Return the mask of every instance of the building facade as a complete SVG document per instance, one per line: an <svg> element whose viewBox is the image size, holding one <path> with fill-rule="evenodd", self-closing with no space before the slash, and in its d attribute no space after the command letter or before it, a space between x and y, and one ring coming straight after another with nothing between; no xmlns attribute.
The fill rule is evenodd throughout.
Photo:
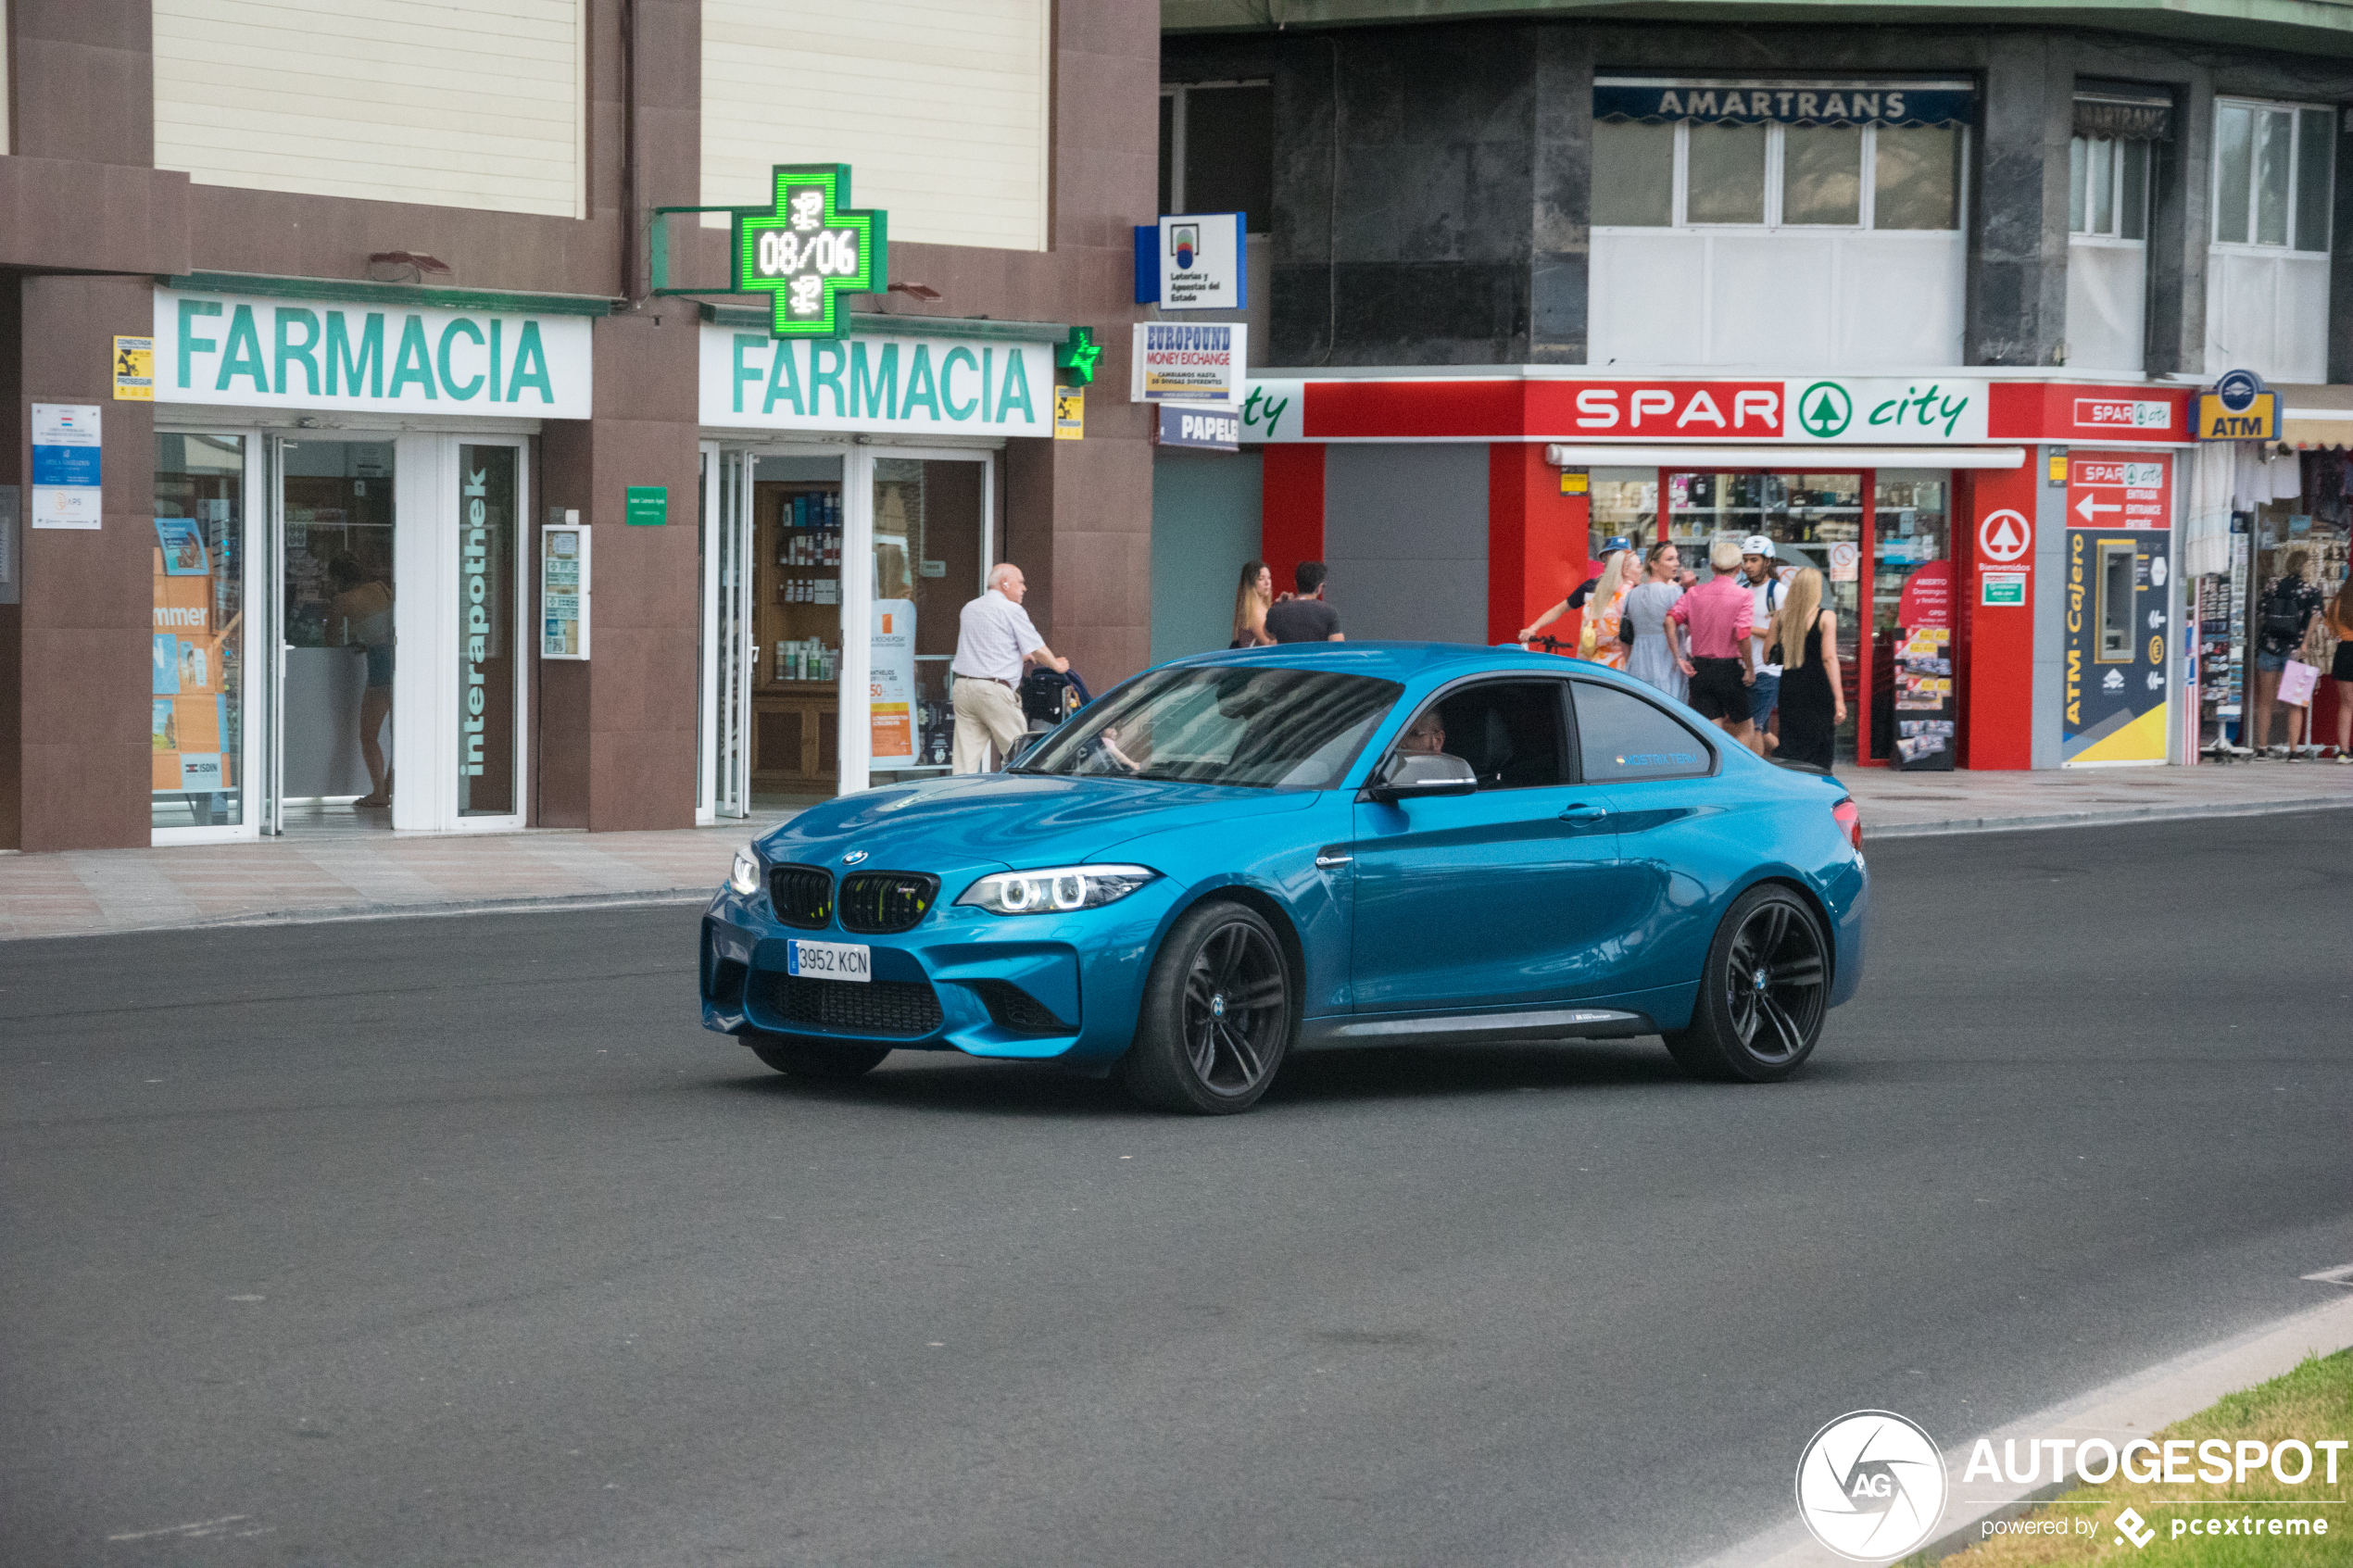
<svg viewBox="0 0 2353 1568"><path fill-rule="evenodd" d="M1143 416L1099 392L1081 441L1051 440L1058 362L1092 334L1107 387L1124 382L1132 225L1151 205L1155 17L1115 0L942 0L875 13L796 0L392 0L359 10L326 0L14 0L0 16L0 388L15 435L0 445L0 847L34 850L243 838L319 825L434 830L674 827L940 769L956 611L1000 558L1024 566L1037 623L1099 685L1148 661L1151 452ZM887 213L890 290L850 295L839 337L774 336L765 300L730 294L728 208L769 207L784 164L848 166L840 206Z"/></svg>
<svg viewBox="0 0 2353 1568"><path fill-rule="evenodd" d="M1687 563L1713 539L1767 534L1785 566L1821 568L1839 617L1849 715L1841 754L1900 766L2049 767L2191 760L2204 747L2245 739L2253 604L2291 569L2334 591L2346 572L2345 419L2353 368L2343 106L2353 101L2353 25L2319 7L2117 7L2096 31L2033 5L1972 6L1969 24L1913 20L1903 6L1709 6L1416 5L1362 0L1285 7L1282 24L1223 0L1165 0L1162 191L1202 213L1193 187L1265 204L1253 257L1266 282L1240 462L1163 456L1154 651L1222 633L1231 599L1173 572L1175 521L1274 564L1325 558L1350 634L1504 642L1589 575L1607 538L1677 542ZM2196 395L2229 370L2252 371L2280 393L2288 422L2266 443L2195 441Z"/></svg>

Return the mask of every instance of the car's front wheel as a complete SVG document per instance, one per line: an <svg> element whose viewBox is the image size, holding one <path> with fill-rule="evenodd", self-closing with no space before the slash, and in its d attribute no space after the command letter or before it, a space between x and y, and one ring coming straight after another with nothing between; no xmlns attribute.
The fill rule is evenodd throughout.
<svg viewBox="0 0 2353 1568"><path fill-rule="evenodd" d="M843 1081L862 1075L880 1064L891 1053L889 1047L767 1034L749 1034L741 1037L759 1059L770 1068L791 1076L820 1081Z"/></svg>
<svg viewBox="0 0 2353 1568"><path fill-rule="evenodd" d="M1293 1030L1290 981L1279 941L1267 921L1243 904L1213 900L1189 909L1168 933L1147 980L1135 1040L1117 1070L1125 1088L1144 1105L1165 1110L1203 1114L1235 1113L1248 1109L1264 1095L1288 1051Z"/></svg>
<svg viewBox="0 0 2353 1568"><path fill-rule="evenodd" d="M1708 951L1690 1028L1664 1035L1669 1051L1685 1072L1699 1078L1752 1082L1776 1081L1794 1072L1816 1047L1826 1016L1830 977L1828 944L1820 922L1807 904L1789 887L1763 884L1742 896L1727 913Z"/></svg>

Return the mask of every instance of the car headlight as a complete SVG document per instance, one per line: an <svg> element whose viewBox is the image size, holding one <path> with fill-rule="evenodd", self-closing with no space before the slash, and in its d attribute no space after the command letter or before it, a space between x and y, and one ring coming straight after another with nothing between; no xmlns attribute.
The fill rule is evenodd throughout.
<svg viewBox="0 0 2353 1568"><path fill-rule="evenodd" d="M1120 899L1158 877L1157 872L1137 865L1088 865L988 874L977 881L956 901L960 905L973 905L1000 915L1068 912L1104 906Z"/></svg>
<svg viewBox="0 0 2353 1568"><path fill-rule="evenodd" d="M739 895L751 896L760 891L761 876L759 859L750 848L745 847L736 852L727 885Z"/></svg>

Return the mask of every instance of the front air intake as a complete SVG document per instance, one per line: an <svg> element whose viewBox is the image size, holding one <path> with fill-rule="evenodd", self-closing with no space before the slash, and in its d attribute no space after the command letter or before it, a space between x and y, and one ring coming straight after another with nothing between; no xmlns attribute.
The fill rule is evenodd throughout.
<svg viewBox="0 0 2353 1568"><path fill-rule="evenodd" d="M770 895L776 917L786 924L807 930L824 929L830 922L833 910L832 877L824 868L796 864L781 864L773 868L770 874Z"/></svg>
<svg viewBox="0 0 2353 1568"><path fill-rule="evenodd" d="M939 887L938 878L925 874L887 872L861 872L843 878L840 894L840 919L844 930L862 934L889 934L906 931L917 924L935 904Z"/></svg>

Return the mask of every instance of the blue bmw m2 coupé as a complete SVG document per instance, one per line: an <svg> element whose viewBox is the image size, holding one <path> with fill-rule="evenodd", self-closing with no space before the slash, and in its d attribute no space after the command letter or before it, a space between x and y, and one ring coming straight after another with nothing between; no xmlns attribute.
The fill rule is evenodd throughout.
<svg viewBox="0 0 2353 1568"><path fill-rule="evenodd" d="M1770 765L1655 691L1593 664L1518 651L1445 645L1310 644L1214 654L1159 665L1105 694L1001 771L868 789L804 811L744 850L701 923L702 1018L786 1074L835 1079L868 1072L894 1049L949 1050L1113 1073L1142 1102L1176 1111L1235 1112L1257 1101L1291 1051L1316 1047L1661 1035L1681 1067L1703 1077L1763 1082L1787 1077L1815 1048L1828 1009L1852 997L1861 977L1867 880L1857 808L1833 777Z"/></svg>

